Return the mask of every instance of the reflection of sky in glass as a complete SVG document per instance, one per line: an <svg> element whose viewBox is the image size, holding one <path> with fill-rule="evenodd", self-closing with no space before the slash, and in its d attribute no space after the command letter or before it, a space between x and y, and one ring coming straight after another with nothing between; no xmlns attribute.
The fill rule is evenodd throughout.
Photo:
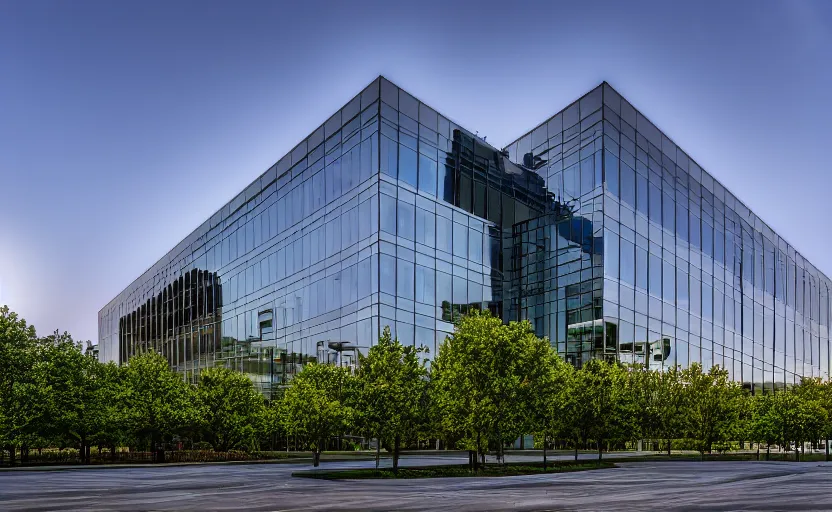
<svg viewBox="0 0 832 512"><path fill-rule="evenodd" d="M825 51L830 45L830 2L766 4L767 12L754 2L699 2L693 5L604 2L592 5L540 2L509 10L502 4L470 6L431 2L409 5L314 5L250 4L242 10L230 5L196 10L185 4L166 8L165 14L118 4L3 5L0 9L0 46L12 49L1 57L4 73L0 85L0 220L0 261L4 300L45 333L58 327L95 340L97 310L380 72L405 85L428 104L476 129L497 147L514 139L606 78L820 269L832 274L832 261L825 238L813 235L828 211L824 187L805 185L826 179L830 100L825 88L832 78ZM7 237L7 225L17 235L11 243Z"/></svg>

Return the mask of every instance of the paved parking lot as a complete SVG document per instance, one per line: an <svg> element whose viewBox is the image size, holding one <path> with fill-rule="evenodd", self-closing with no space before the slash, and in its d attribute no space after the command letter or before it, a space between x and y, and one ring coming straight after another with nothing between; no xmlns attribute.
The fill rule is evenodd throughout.
<svg viewBox="0 0 832 512"><path fill-rule="evenodd" d="M681 462L621 463L618 468L575 473L493 478L461 478L405 480L326 481L291 477L291 472L310 468L305 464L215 465L110 469L76 469L64 471L17 471L0 473L0 510L260 510L264 511L321 510L675 510L832 510L832 463L726 462ZM403 465L419 465L466 461L440 457L407 457ZM372 467L372 462L325 462L324 467Z"/></svg>

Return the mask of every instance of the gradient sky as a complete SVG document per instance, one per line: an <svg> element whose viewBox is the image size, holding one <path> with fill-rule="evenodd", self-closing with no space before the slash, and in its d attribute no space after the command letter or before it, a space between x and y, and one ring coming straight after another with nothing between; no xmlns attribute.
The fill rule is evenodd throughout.
<svg viewBox="0 0 832 512"><path fill-rule="evenodd" d="M491 2L303 2L303 6L279 2L54 2L0 0L0 300L35 324L42 335L56 329L69 331L78 339L97 339L97 314L100 308L378 75L383 74L458 123L499 146L513 140L605 79L826 274L832 275L829 235L832 127L832 1L631 2Z"/></svg>

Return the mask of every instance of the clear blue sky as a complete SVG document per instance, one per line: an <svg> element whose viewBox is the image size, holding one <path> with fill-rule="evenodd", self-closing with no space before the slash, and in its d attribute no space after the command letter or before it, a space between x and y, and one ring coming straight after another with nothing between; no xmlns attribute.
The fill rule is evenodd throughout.
<svg viewBox="0 0 832 512"><path fill-rule="evenodd" d="M832 272L829 236L832 127L832 2L791 1L671 2L491 2L304 2L302 7L284 2L52 2L0 1L0 299L34 323L43 335L57 328L71 331L77 339L97 339L97 312L109 300L380 73L451 118L499 146L515 138L605 79L829 276Z"/></svg>

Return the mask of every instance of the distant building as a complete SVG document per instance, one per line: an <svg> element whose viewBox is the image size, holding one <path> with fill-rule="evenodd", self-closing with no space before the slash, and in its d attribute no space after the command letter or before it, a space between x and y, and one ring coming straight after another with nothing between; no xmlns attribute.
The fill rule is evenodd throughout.
<svg viewBox="0 0 832 512"><path fill-rule="evenodd" d="M97 359L99 356L98 344L94 344L90 341L86 341L86 347L84 353L85 355L93 357Z"/></svg>
<svg viewBox="0 0 832 512"><path fill-rule="evenodd" d="M102 309L99 315L100 358L124 363L136 352L152 349L165 354L172 366L193 380L202 368L223 364L247 372L265 393L285 383L310 360L352 365L387 325L402 342L427 346L432 355L458 316L473 308L489 309L504 320L529 319L539 335L546 335L564 358L577 366L592 358L614 358L658 368L697 361L727 367L733 378L757 389L788 386L804 375L829 375L830 281L606 83L599 86L502 150L455 124L380 76Z"/></svg>

